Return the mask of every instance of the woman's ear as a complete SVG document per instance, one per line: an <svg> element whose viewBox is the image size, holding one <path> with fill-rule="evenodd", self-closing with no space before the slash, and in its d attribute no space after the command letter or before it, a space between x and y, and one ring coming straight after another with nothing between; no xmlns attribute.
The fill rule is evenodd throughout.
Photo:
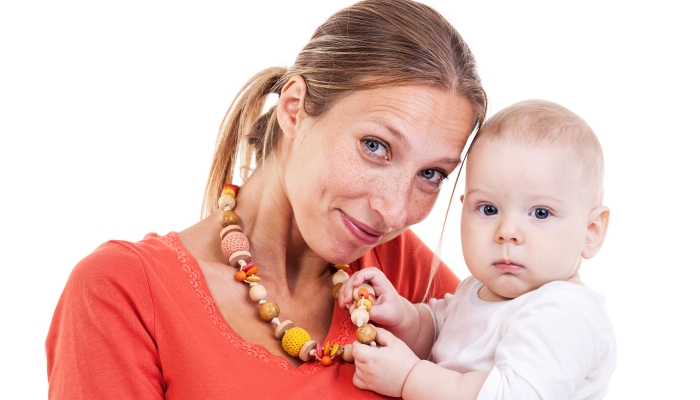
<svg viewBox="0 0 700 400"><path fill-rule="evenodd" d="M589 259L596 255L602 246L606 235L610 214L610 209L606 206L599 206L590 213L584 248L581 256L585 259Z"/></svg>
<svg viewBox="0 0 700 400"><path fill-rule="evenodd" d="M306 115L303 107L306 93L306 85L305 81L302 77L297 75L291 78L284 86L281 91L276 111L277 113L277 119L284 135L292 139L296 138L299 132L301 122Z"/></svg>

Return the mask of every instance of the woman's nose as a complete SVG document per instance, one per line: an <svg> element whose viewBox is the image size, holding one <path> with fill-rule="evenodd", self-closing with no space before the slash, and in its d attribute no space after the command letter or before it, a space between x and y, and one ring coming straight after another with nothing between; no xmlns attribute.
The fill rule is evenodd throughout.
<svg viewBox="0 0 700 400"><path fill-rule="evenodd" d="M373 194L370 204L373 210L379 214L384 222L390 229L395 230L404 228L407 220L409 205L409 201L411 194L411 181L404 179L399 182L395 181L390 184L385 185L381 190Z"/></svg>
<svg viewBox="0 0 700 400"><path fill-rule="evenodd" d="M522 244L524 239L522 231L519 227L517 219L511 217L505 216L501 216L495 238L498 243L505 243Z"/></svg>

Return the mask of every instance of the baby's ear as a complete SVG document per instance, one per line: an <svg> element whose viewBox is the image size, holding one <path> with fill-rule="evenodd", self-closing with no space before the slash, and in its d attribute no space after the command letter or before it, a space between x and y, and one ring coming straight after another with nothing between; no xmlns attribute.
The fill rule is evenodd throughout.
<svg viewBox="0 0 700 400"><path fill-rule="evenodd" d="M606 206L601 206L594 209L589 215L588 224L584 248L581 256L585 259L589 259L596 255L601 248L603 244L607 231L610 214L610 209Z"/></svg>

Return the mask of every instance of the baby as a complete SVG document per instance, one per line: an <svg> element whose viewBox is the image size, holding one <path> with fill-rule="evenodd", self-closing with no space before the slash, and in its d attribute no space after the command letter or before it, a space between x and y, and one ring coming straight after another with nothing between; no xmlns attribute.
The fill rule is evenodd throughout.
<svg viewBox="0 0 700 400"><path fill-rule="evenodd" d="M581 283L578 274L582 259L592 258L600 249L606 234L610 212L603 204L603 153L595 134L582 119L567 109L551 102L531 100L515 104L499 112L486 122L474 139L468 152L461 226L463 255L472 276L461 283L455 294L414 305L400 297L381 272L374 268L358 271L340 290L338 297L341 307L352 303L353 288L368 280L374 288L377 297L369 317L387 330L377 328L377 348L355 343L353 347L356 369L353 381L360 388L409 399L596 399L604 397L616 360L614 333L601 296Z"/></svg>

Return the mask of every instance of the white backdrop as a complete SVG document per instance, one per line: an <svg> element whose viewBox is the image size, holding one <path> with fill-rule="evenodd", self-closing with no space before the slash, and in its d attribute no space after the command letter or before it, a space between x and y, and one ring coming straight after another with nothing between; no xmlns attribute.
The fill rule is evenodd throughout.
<svg viewBox="0 0 700 400"><path fill-rule="evenodd" d="M350 1L189 2L120 1L111 3L66 0L7 2L0 4L0 240L4 286L0 292L0 398L46 398L46 365L43 344L56 303L73 265L102 242L112 238L138 240L146 233L181 230L197 221L218 125L236 91L256 72L268 66L290 65L317 25ZM644 2L467 2L427 0L456 26L475 53L490 102L489 115L514 102L533 97L556 101L582 115L598 134L606 154L606 203L613 210L608 238L600 255L583 265L582 276L589 285L604 294L618 334L619 358L609 398L687 398L695 394L700 354L696 289L699 276L696 238L700 219L695 205L700 165L695 149L699 132L697 117L700 63L697 56L700 33L692 11L679 1L651 4ZM457 199L447 225L442 256L461 278L467 275L460 252ZM421 237L435 247L447 204L444 196L428 219L414 228Z"/></svg>

